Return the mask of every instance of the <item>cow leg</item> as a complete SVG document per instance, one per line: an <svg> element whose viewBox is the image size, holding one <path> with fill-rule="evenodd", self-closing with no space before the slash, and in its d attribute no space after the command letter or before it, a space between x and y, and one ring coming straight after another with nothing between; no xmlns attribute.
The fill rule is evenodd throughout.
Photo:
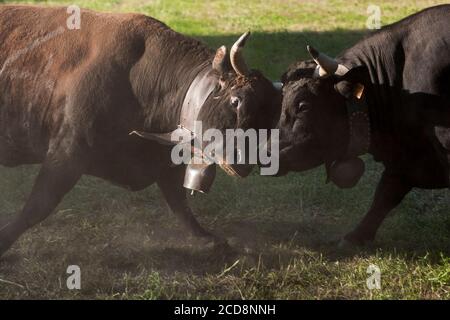
<svg viewBox="0 0 450 320"><path fill-rule="evenodd" d="M178 166L169 169L163 174L162 178L158 179L157 183L161 190L171 210L178 218L186 229L194 236L212 241L217 245L221 245L226 244L226 240L212 234L204 229L195 218L187 202L186 194L186 190L183 186L184 172L185 170L183 166Z"/></svg>
<svg viewBox="0 0 450 320"><path fill-rule="evenodd" d="M22 211L9 223L0 230L0 257L25 231L45 219L56 207L66 193L71 190L82 174L81 167L78 161L53 161L47 158L44 162L37 177L29 197Z"/></svg>
<svg viewBox="0 0 450 320"><path fill-rule="evenodd" d="M374 239L378 229L388 213L398 205L412 188L408 183L404 182L402 178L396 175L392 175L385 171L377 187L372 205L370 209L363 219L355 229L344 237L344 240L348 241L353 244L361 245Z"/></svg>

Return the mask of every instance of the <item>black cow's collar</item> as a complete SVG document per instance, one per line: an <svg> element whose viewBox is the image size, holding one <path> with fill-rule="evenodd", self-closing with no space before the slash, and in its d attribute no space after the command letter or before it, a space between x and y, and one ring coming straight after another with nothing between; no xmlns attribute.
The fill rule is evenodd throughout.
<svg viewBox="0 0 450 320"><path fill-rule="evenodd" d="M347 150L346 158L355 158L368 152L369 150L371 139L371 130L369 113L368 104L364 95L360 100L355 97L346 100L346 105L349 124L349 142Z"/></svg>

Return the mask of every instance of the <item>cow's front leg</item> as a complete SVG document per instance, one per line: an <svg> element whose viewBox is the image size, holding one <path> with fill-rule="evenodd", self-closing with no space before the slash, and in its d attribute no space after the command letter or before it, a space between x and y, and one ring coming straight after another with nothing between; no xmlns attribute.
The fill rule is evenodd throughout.
<svg viewBox="0 0 450 320"><path fill-rule="evenodd" d="M45 219L55 208L64 196L75 184L79 179L82 172L80 162L76 161L57 159L57 157L50 157L44 162L37 177L29 197L22 211L10 222L0 229L0 256L9 249L14 242L28 229Z"/></svg>
<svg viewBox="0 0 450 320"><path fill-rule="evenodd" d="M361 245L374 239L377 231L387 214L399 204L405 196L412 188L401 176L395 175L385 171L377 187L372 205L370 209L363 219L355 229L344 237L344 240L357 245Z"/></svg>
<svg viewBox="0 0 450 320"><path fill-rule="evenodd" d="M157 182L171 210L179 219L185 228L194 236L212 241L217 245L226 245L226 240L223 239L205 230L198 222L195 218L187 202L186 194L186 190L183 186L183 182L185 169L184 166L177 166L169 169L163 173Z"/></svg>

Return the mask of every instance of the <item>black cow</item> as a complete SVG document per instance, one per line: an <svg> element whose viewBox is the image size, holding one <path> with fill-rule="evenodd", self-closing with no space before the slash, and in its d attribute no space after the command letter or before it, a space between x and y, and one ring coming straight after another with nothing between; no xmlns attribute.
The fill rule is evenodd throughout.
<svg viewBox="0 0 450 320"><path fill-rule="evenodd" d="M38 163L42 166L26 204L17 216L0 230L0 257L23 232L46 218L54 209L65 194L69 192L83 174L99 177L133 190L141 190L156 181L171 209L194 235L221 241L199 226L187 204L183 182L186 165L174 166L171 160L171 146L128 134L134 130L156 133L168 133L184 122L202 121L204 129L215 128L223 131L227 128L271 128L273 121L279 117L281 95L261 73L248 68L241 53L249 33L242 36L234 45L229 54L224 46L215 53L198 41L178 33L153 18L137 14L106 14L85 10L81 11L80 29L68 29L66 8L45 8L21 6L1 6L0 12L0 164L7 166ZM249 165L225 165L226 171L243 176L249 173Z"/></svg>
<svg viewBox="0 0 450 320"><path fill-rule="evenodd" d="M355 244L361 244L374 239L376 232L386 215L401 202L404 197L413 187L424 188L448 188L450 184L450 5L443 5L424 10L375 32L344 52L336 59L331 59L313 48L307 47L314 61L302 61L292 66L283 76L284 87L281 119L279 125L281 130L280 175L290 170L301 171L325 164L328 178L340 187L353 187L364 172L364 163L358 156L367 153L373 155L375 161L382 162L385 168L375 194L373 204L364 218L354 231L346 235L344 239Z"/></svg>

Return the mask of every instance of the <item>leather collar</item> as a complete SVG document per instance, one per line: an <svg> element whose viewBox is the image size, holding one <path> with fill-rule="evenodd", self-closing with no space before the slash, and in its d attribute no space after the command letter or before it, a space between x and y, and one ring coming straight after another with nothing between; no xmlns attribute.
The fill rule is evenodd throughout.
<svg viewBox="0 0 450 320"><path fill-rule="evenodd" d="M191 84L186 94L182 107L180 115L180 125L185 128L193 132L195 132L194 124L198 117L198 115L204 104L207 99L218 85L219 81L216 73L212 69L208 68L202 72L200 72Z"/></svg>
<svg viewBox="0 0 450 320"><path fill-rule="evenodd" d="M168 144L170 145L179 143L179 141L172 140L173 132L178 131L180 132L176 136L185 136L189 135L191 140L195 138L195 129L194 125L204 104L207 99L218 85L219 84L219 80L214 70L209 67L202 70L194 79L188 89L183 102L180 114L179 122L176 129L171 132L165 133L152 133L141 131L133 131L129 134L135 134L143 138L155 141L162 144Z"/></svg>

